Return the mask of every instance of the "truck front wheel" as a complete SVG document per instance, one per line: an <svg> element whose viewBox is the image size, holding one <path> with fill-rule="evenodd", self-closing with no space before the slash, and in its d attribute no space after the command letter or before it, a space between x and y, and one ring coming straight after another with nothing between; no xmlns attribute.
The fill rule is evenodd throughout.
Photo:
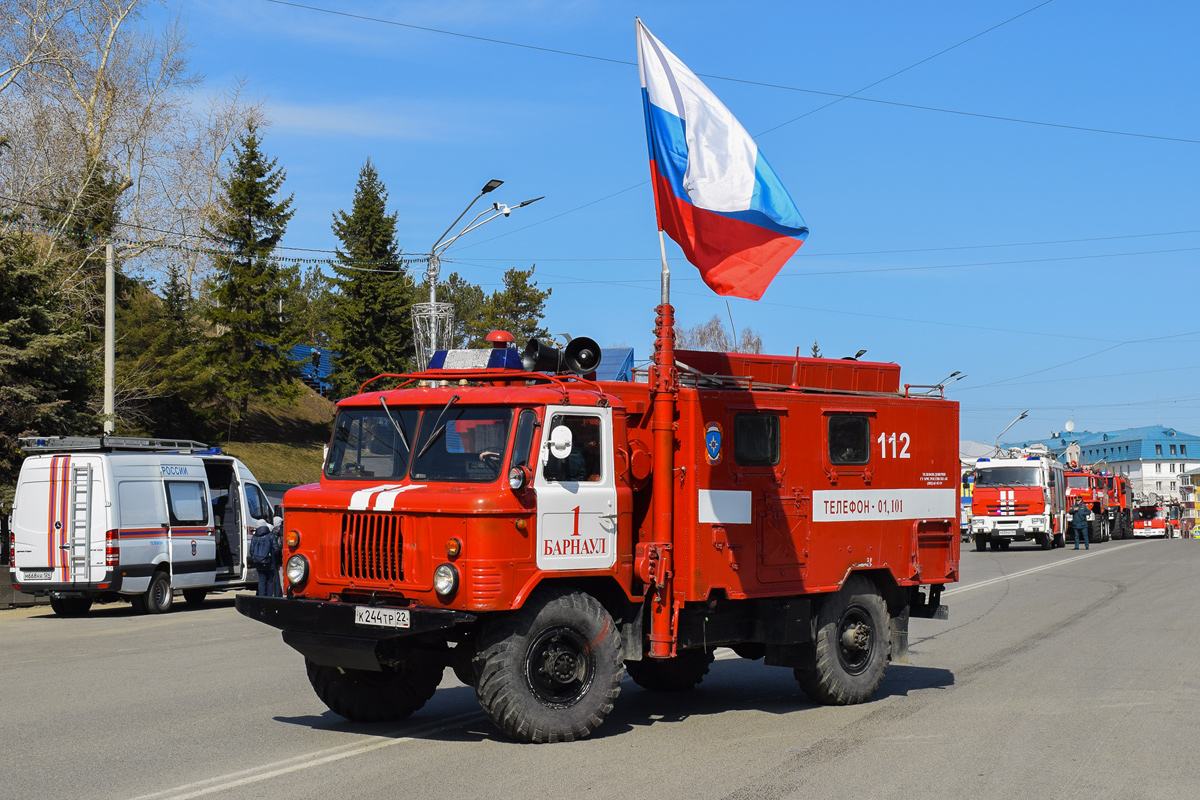
<svg viewBox="0 0 1200 800"><path fill-rule="evenodd" d="M644 658L639 661L626 662L626 669L629 675L637 685L649 691L670 692L690 690L700 683L708 672L714 657L712 650L697 649L680 652L676 657L664 659Z"/></svg>
<svg viewBox="0 0 1200 800"><path fill-rule="evenodd" d="M620 682L624 674L622 642L613 619L598 601L585 593L565 591L531 598L521 609L489 619L481 639L476 662L479 666L476 693L483 710L502 732L516 741L541 743L583 739L604 721L620 692Z"/></svg>
<svg viewBox="0 0 1200 800"><path fill-rule="evenodd" d="M816 653L815 667L811 669L795 669L794 674L804 692L815 702L832 705L846 705L864 702L873 695L882 679L887 662L889 645L889 627L886 606L875 585L862 576L852 575L838 592L827 597L818 610L815 647Z"/></svg>
<svg viewBox="0 0 1200 800"><path fill-rule="evenodd" d="M442 678L444 666L434 658L416 657L401 666L378 672L318 665L306 658L307 674L314 691L331 711L353 722L378 722L403 720L421 708L433 695Z"/></svg>

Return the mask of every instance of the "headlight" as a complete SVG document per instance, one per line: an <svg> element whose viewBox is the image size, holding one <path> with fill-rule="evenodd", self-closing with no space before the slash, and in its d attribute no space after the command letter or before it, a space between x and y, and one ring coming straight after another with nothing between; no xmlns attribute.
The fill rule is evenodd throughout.
<svg viewBox="0 0 1200 800"><path fill-rule="evenodd" d="M443 597L447 597L453 594L457 588L458 580L458 573L456 569L453 565L447 563L443 563L436 568L434 572L434 588L438 595Z"/></svg>
<svg viewBox="0 0 1200 800"><path fill-rule="evenodd" d="M518 491L524 488L527 484L530 474L528 468L523 466L516 466L511 468L508 477L509 484L514 491Z"/></svg>
<svg viewBox="0 0 1200 800"><path fill-rule="evenodd" d="M301 555L297 554L291 556L286 563L286 575L290 584L296 586L301 585L306 580L308 569L308 563L306 558Z"/></svg>

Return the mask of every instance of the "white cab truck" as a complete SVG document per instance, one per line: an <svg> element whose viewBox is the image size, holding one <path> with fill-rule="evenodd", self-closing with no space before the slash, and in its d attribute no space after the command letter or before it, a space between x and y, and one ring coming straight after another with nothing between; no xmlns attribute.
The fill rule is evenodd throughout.
<svg viewBox="0 0 1200 800"><path fill-rule="evenodd" d="M160 613L170 609L177 589L189 604L200 604L210 591L256 586L258 574L248 563L249 541L256 527L274 522L276 513L253 474L237 459L196 441L105 436L101 437L22 437L18 443L27 454L18 479L10 526L12 583L23 592L48 597L58 616L84 616L96 600L128 599L138 611Z"/></svg>
<svg viewBox="0 0 1200 800"><path fill-rule="evenodd" d="M1016 457L980 458L976 464L972 503L971 532L979 551L990 546L992 550L1007 549L1012 542L1034 541L1044 549L1063 546L1066 527L1066 503L1063 465L1043 452L1030 452Z"/></svg>

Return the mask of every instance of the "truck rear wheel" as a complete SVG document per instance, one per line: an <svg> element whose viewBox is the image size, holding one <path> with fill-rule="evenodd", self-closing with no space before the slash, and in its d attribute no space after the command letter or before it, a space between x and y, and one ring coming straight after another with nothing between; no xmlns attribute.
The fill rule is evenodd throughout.
<svg viewBox="0 0 1200 800"><path fill-rule="evenodd" d="M421 656L399 666L378 672L318 665L306 658L307 674L314 691L331 711L353 722L378 722L403 720L418 710L433 696L442 679L444 667L436 658Z"/></svg>
<svg viewBox="0 0 1200 800"><path fill-rule="evenodd" d="M595 598L580 592L566 591L532 598L519 610L490 619L481 637L476 664L480 664L476 693L483 710L502 732L517 741L538 743L579 740L587 736L604 721L619 694L624 668L621 638L610 615Z"/></svg>
<svg viewBox="0 0 1200 800"><path fill-rule="evenodd" d="M87 615L93 603L92 599L83 597L57 597L51 594L50 603L52 609L57 616L64 617L81 617Z"/></svg>
<svg viewBox="0 0 1200 800"><path fill-rule="evenodd" d="M644 658L639 661L630 661L625 664L627 673L637 685L649 691L672 692L689 690L701 683L714 659L712 650L696 649L681 652L675 657L666 659Z"/></svg>
<svg viewBox="0 0 1200 800"><path fill-rule="evenodd" d="M889 620L885 603L873 583L860 575L852 575L839 591L827 597L818 611L815 647L816 659L814 669L795 669L794 674L804 692L815 702L832 705L846 705L864 702L874 694L883 677L889 650Z"/></svg>

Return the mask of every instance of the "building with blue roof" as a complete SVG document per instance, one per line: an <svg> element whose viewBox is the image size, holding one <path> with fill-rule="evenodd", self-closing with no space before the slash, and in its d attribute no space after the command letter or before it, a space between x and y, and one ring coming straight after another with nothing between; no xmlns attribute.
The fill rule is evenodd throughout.
<svg viewBox="0 0 1200 800"><path fill-rule="evenodd" d="M1165 500L1181 500L1182 473L1200 467L1200 437L1165 426L1156 425L1105 432L1080 431L1055 433L1049 438L1001 444L1003 448L1022 447L1037 443L1044 444L1061 461L1125 475L1136 495L1144 497L1154 494Z"/></svg>

